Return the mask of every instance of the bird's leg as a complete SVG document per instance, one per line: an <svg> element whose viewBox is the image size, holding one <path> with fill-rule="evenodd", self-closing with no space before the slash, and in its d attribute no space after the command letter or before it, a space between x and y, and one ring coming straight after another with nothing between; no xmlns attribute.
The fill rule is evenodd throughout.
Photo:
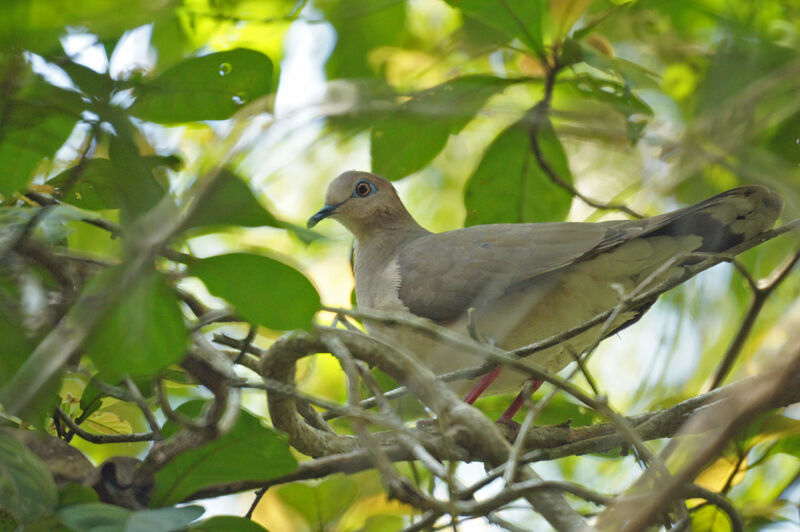
<svg viewBox="0 0 800 532"><path fill-rule="evenodd" d="M466 395L462 400L468 404L473 404L482 393L498 376L501 370L501 366L498 366L490 372L483 375L480 379Z"/></svg>
<svg viewBox="0 0 800 532"><path fill-rule="evenodd" d="M531 395L543 384L543 380L535 378L530 378L528 381L530 390L527 391L528 386L524 386L523 388L506 410L500 417L497 422L502 423L509 424L513 422L513 417L522 406L526 398L526 392Z"/></svg>

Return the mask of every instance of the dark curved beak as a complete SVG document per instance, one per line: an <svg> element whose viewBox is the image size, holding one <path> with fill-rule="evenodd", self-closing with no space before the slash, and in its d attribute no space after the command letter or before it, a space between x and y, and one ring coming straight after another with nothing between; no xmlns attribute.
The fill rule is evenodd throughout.
<svg viewBox="0 0 800 532"><path fill-rule="evenodd" d="M309 229L313 227L322 220L330 216L335 213L336 208L342 204L337 204L335 205L326 205L316 213L308 219L307 224L307 228Z"/></svg>

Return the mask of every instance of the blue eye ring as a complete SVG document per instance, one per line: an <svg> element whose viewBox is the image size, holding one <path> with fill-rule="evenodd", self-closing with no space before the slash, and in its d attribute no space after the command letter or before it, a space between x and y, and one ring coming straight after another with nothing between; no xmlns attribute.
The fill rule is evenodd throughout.
<svg viewBox="0 0 800 532"><path fill-rule="evenodd" d="M370 195L376 191L375 187L370 181L366 180L359 180L354 187L353 194L354 197L366 197Z"/></svg>

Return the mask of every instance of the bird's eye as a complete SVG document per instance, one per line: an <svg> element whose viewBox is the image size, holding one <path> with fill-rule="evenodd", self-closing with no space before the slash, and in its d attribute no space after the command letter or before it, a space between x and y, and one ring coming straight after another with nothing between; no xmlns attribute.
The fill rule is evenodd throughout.
<svg viewBox="0 0 800 532"><path fill-rule="evenodd" d="M357 183L355 187L355 193L360 197L365 197L369 195L372 190L372 186L368 181L362 180Z"/></svg>

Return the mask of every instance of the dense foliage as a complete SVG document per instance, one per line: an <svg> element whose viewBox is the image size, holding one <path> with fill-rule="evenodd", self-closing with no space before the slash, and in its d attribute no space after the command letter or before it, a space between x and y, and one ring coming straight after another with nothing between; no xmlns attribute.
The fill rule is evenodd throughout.
<svg viewBox="0 0 800 532"><path fill-rule="evenodd" d="M410 396L387 400L397 411L358 411L357 400L396 386L381 363L354 386L350 356L319 327L345 315L320 310L322 301L348 307L347 241L341 228L324 226L327 237L303 228L304 220L322 205L324 185L341 170L359 167L395 180L421 224L439 230L484 223L586 220L663 212L746 182L777 189L786 202L780 224L796 219L800 207L800 3L794 0L446 0L129 0L6 0L0 6L0 530L262 530L377 531L451 526L538 529L546 525L524 484L502 473L476 504L468 485L479 480L494 461L466 447L459 453L416 432L398 431L425 442L428 455L399 438L412 455L374 451L368 430L408 428L431 412ZM800 355L796 232L786 232L669 293L642 323L603 345L566 391L543 387L536 424L573 431L525 460L546 463L540 470L579 512L615 531L616 494L636 494L662 466L680 480L640 526L716 531L797 526L800 495L800 416L796 406ZM265 401L295 394L303 417L322 431L356 436L370 451L309 452L270 418ZM755 384L733 389L753 402L718 407L718 424L688 399L719 400L712 388L776 370L783 386L767 398ZM316 355L298 362L297 388L280 387L261 359L281 356L300 343ZM250 513L230 502L221 516L202 518L203 507L185 502L262 489ZM674 427L632 437L620 416L658 412L679 416ZM509 398L479 400L478 407L494 420ZM697 410L691 431L676 437L679 425ZM601 429L626 435L601 442ZM356 359L359 344L345 342ZM568 447L585 437L587 448Z"/></svg>

